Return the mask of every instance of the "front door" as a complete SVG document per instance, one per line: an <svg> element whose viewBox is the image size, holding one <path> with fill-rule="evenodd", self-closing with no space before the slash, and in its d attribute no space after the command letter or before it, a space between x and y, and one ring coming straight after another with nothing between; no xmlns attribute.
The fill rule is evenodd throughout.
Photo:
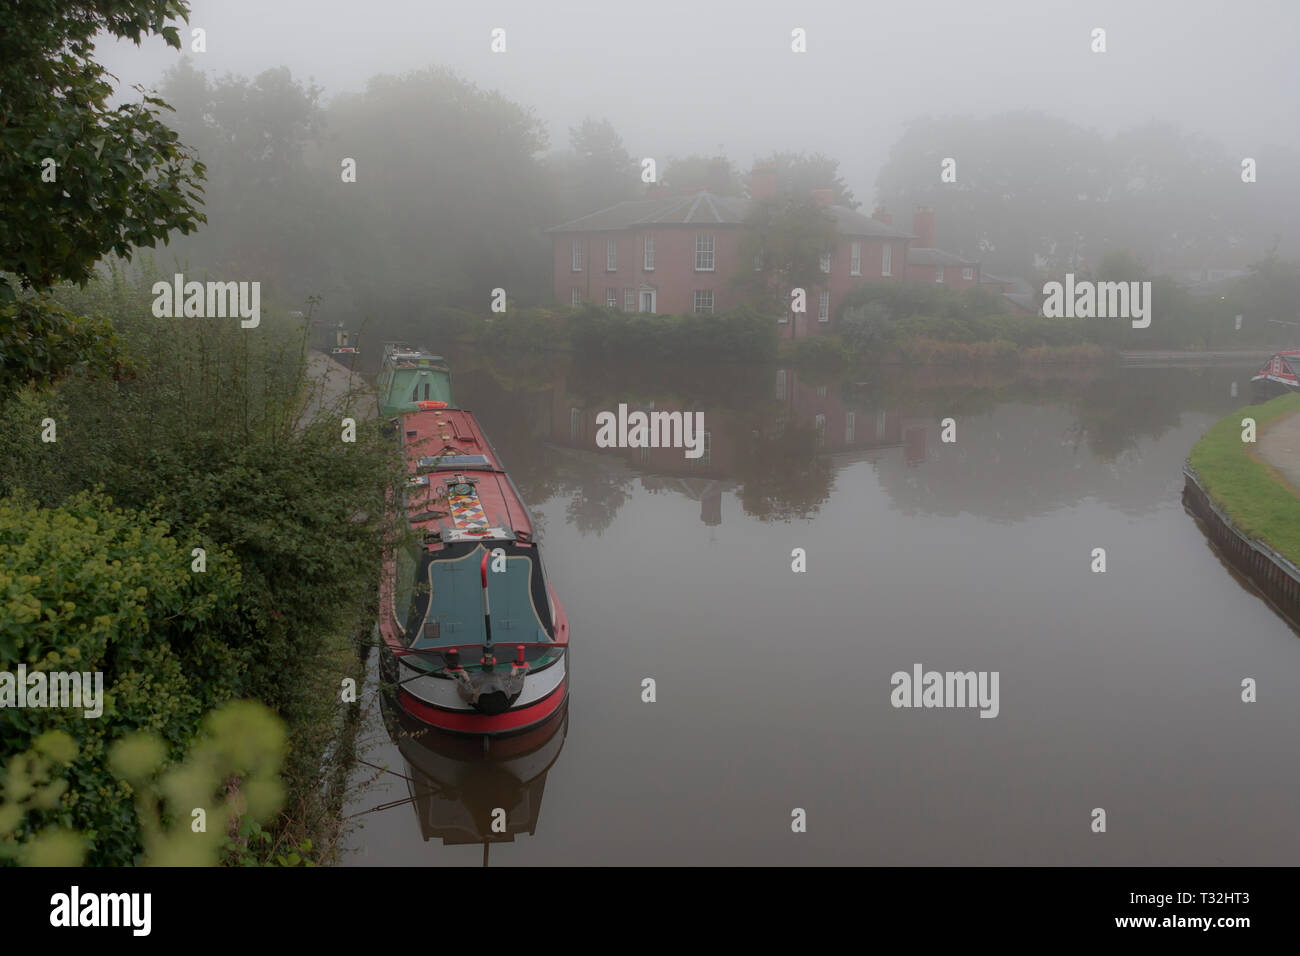
<svg viewBox="0 0 1300 956"><path fill-rule="evenodd" d="M656 313L656 292L653 290L642 290L640 293L640 312Z"/></svg>

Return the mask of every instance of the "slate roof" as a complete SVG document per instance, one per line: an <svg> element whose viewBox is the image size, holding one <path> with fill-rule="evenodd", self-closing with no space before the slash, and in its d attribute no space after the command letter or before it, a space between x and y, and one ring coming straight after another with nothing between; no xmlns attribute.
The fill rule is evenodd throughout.
<svg viewBox="0 0 1300 956"><path fill-rule="evenodd" d="M621 230L656 224L708 225L742 225L754 203L750 200L737 197L725 197L701 191L693 194L654 199L621 202L546 230L552 233L569 233ZM873 219L845 206L833 205L826 207L836 221L837 230L844 235L886 238L915 238L912 234L896 227Z"/></svg>
<svg viewBox="0 0 1300 956"><path fill-rule="evenodd" d="M949 265L969 267L979 265L979 260L968 259L934 248L918 248L914 247L908 250L908 265L929 266Z"/></svg>

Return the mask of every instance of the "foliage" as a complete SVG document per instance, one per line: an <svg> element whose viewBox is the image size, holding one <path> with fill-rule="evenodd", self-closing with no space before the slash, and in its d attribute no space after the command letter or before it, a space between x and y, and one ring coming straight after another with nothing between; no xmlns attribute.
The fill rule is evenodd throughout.
<svg viewBox="0 0 1300 956"><path fill-rule="evenodd" d="M254 701L232 701L209 713L183 762L168 761L169 747L158 734L140 729L116 738L108 748L107 761L124 799L131 795L144 850L134 862L165 866L214 865L231 842L230 831L263 833L260 825L276 813L283 801L283 786L278 774L286 747L284 726L269 709ZM78 754L77 742L65 731L54 730L37 737L28 751L13 756L5 767L0 812L0 857L9 857L24 865L73 866L82 864L93 836L54 823L19 840L27 815L56 810L71 794L65 773Z"/></svg>
<svg viewBox="0 0 1300 956"><path fill-rule="evenodd" d="M717 314L690 314L674 316L629 313L589 306L573 315L571 340L581 355L625 355L646 359L665 358L734 361L762 361L775 357L777 344L777 326L774 318L747 306Z"/></svg>
<svg viewBox="0 0 1300 956"><path fill-rule="evenodd" d="M834 204L855 208L861 206L838 172L839 161L820 153L808 154L790 151L776 151L760 161L771 166L775 172L777 191L798 195L806 195L817 189L831 189Z"/></svg>
<svg viewBox="0 0 1300 956"><path fill-rule="evenodd" d="M741 197L745 192L741 175L733 162L725 157L692 154L682 157L670 157L660 173L659 180L665 187L675 190L689 190L702 188L717 196Z"/></svg>
<svg viewBox="0 0 1300 956"><path fill-rule="evenodd" d="M125 809L125 792L108 773L104 759L109 740L129 730L145 729L158 734L165 747L176 753L190 740L204 711L244 691L253 652L240 603L241 573L233 555L197 528L180 540L158 513L116 508L106 496L82 492L57 508L41 508L25 497L0 498L0 670L13 673L21 663L30 671L103 672L103 715L88 720L80 709L39 708L9 709L0 730L0 749L12 753L24 750L48 730L62 730L75 741L77 755L68 772L70 791L57 807L44 808L33 824L56 824L83 831L91 841L93 863L130 863L137 843L136 823ZM207 549L207 572L191 572L191 550L196 546Z"/></svg>
<svg viewBox="0 0 1300 956"><path fill-rule="evenodd" d="M791 303L791 289L803 288L809 301L814 301L815 290L822 287L826 280L821 268L821 257L834 251L838 238L835 223L829 212L812 198L794 193L781 193L754 202L746 219L746 229L741 244L740 271L733 279L733 284L754 296L769 310L788 313Z"/></svg>
<svg viewBox="0 0 1300 956"><path fill-rule="evenodd" d="M178 322L151 318L145 277L140 285L58 290L70 308L100 306L113 310L117 331L137 360L137 375L117 382L78 374L44 395L26 391L0 409L0 469L0 492L26 488L49 510L41 521L55 521L60 507L84 509L77 495L96 483L135 515L112 525L128 541L152 542L166 527L177 541L175 561L156 556L140 581L90 578L68 569L61 578L125 593L149 592L123 621L111 617L84 634L111 641L119 631L125 649L140 659L130 680L110 679L115 695L135 691L134 683L165 689L149 711L142 702L126 715L136 724L166 728L171 744L187 740L200 713L231 696L254 696L273 706L289 723L294 743L286 769L296 821L306 817L318 788L323 750L338 714L340 678L355 675L349 657L352 623L369 610L381 544L391 525L384 512L385 489L401 478L390 446L355 413L351 397L310 402L300 325L265 312L256 334L233 323ZM110 806L86 795L85 829L102 831L92 850L95 862L128 861L139 842L111 781L92 776L103 747L97 744L83 755L93 769L73 774L74 792L116 794ZM81 560L84 535L66 518L42 538L25 527L14 542L29 540L24 558L32 568ZM28 582L13 586L15 608L46 600ZM15 619L7 619L28 644L40 639L39 620ZM214 608L175 588L212 588L225 586ZM191 574L189 554L193 546L207 547L207 573ZM85 597L68 599L93 623L106 613ZM49 416L59 423L56 443L40 442L40 422ZM343 415L357 415L356 443L340 441ZM199 614L210 615L200 632L186 622ZM137 568L128 550L117 556L127 571Z"/></svg>
<svg viewBox="0 0 1300 956"><path fill-rule="evenodd" d="M159 118L167 103L152 95L116 106L108 105L114 90L108 72L91 58L97 33L138 42L150 35L161 35L171 47L180 47L179 31L167 21L188 16L188 5L180 0L32 0L6 4L0 38L0 89L4 89L4 108L0 118L0 401L22 384L50 382L85 363L114 364L116 344L101 321L82 318L54 307L39 294L17 301L14 285L40 292L61 281L86 282L99 258L110 252L128 258L136 247L151 246L174 230L189 233L205 218L198 210L204 168L180 144L176 133Z"/></svg>

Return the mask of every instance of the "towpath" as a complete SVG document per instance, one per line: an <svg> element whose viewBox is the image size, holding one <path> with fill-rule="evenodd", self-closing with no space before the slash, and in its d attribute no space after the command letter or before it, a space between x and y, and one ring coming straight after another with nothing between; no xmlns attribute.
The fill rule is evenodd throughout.
<svg viewBox="0 0 1300 956"><path fill-rule="evenodd" d="M351 410L359 414L359 418L375 417L377 413L377 403L374 393L362 377L327 355L314 351L309 355L307 377L311 384L307 405L299 419L300 426L311 418L323 406L347 396L351 399Z"/></svg>
<svg viewBox="0 0 1300 956"><path fill-rule="evenodd" d="M1295 493L1300 497L1300 412L1295 412L1268 425L1258 439L1257 454L1265 461L1277 469L1285 478Z"/></svg>

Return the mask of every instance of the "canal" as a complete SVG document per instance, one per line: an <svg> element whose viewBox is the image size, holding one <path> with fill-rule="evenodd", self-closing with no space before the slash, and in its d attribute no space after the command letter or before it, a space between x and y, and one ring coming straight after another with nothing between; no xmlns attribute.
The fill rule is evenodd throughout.
<svg viewBox="0 0 1300 956"><path fill-rule="evenodd" d="M1300 783L1300 638L1222 563L1181 503L1183 458L1208 424L1249 401L1250 368L1085 369L1025 374L918 372L831 374L779 368L621 365L539 356L495 366L452 354L457 402L476 412L538 519L547 571L571 618L573 685L567 720L526 740L495 744L486 759L477 744L419 738L382 720L373 661L343 863L357 865L469 865L490 864L1291 864L1300 852L1300 831L1288 825ZM679 449L598 449L594 416L623 402L646 409L704 411L706 454L692 461ZM891 674L924 670L998 673L996 718L971 707L894 707ZM1242 680L1256 680L1258 701L1242 702ZM806 573L792 572L794 548L806 554ZM792 832L794 810L806 812L806 832ZM942 420L952 418L955 441L943 442ZM1105 549L1105 573L1094 572L1095 549ZM654 703L643 700L645 679L654 680ZM1105 810L1105 832L1094 832L1097 808Z"/></svg>

